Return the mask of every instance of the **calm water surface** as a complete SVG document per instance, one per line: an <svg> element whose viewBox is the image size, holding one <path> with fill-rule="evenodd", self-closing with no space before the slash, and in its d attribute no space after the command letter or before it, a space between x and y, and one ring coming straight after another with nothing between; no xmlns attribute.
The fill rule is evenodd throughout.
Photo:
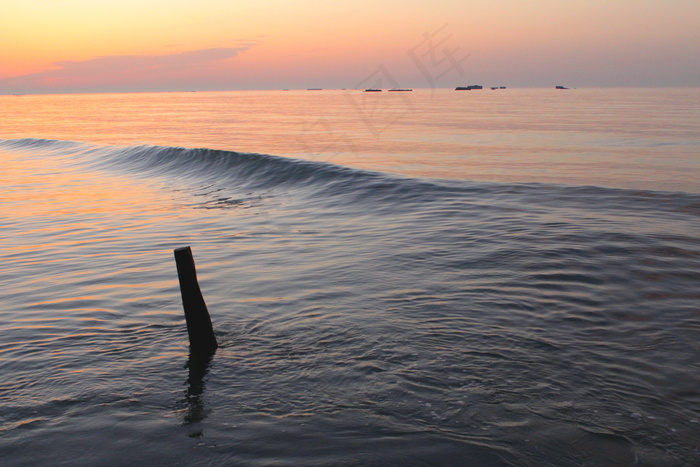
<svg viewBox="0 0 700 467"><path fill-rule="evenodd" d="M0 314L0 453L4 465L53 464L88 465L166 464L173 465L694 465L700 463L700 298L698 90L513 90L460 93L444 90L365 94L355 91L306 91L58 96L0 96ZM220 347L208 366L190 362L172 248L191 244Z"/></svg>

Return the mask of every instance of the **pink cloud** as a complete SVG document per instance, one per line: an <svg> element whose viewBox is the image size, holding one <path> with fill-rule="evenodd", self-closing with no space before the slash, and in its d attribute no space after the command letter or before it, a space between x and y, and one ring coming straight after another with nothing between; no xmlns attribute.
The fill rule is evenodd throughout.
<svg viewBox="0 0 700 467"><path fill-rule="evenodd" d="M65 92L153 91L164 90L185 90L217 83L227 79L234 79L233 72L227 65L229 60L248 50L256 44L249 43L238 47L204 49L171 54L107 56L81 61L62 61L53 63L56 69L10 78L0 79L0 93Z"/></svg>

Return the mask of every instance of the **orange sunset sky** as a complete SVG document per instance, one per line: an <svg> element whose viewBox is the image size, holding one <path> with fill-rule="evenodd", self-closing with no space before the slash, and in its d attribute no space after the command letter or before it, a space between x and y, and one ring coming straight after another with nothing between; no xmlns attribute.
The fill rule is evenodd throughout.
<svg viewBox="0 0 700 467"><path fill-rule="evenodd" d="M468 84L547 87L559 84L578 87L619 86L700 86L700 2L696 0L444 0L422 1L251 0L3 0L0 15L0 94L39 93L265 89L348 88L378 85L409 87L451 87Z"/></svg>

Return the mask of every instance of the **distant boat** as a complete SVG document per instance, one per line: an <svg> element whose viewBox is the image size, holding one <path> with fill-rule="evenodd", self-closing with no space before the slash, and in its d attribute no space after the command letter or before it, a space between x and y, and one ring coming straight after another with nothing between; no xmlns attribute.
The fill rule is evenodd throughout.
<svg viewBox="0 0 700 467"><path fill-rule="evenodd" d="M365 92L382 92L382 90L380 89L373 88L369 88L364 91Z"/></svg>
<svg viewBox="0 0 700 467"><path fill-rule="evenodd" d="M470 86L462 87L457 87L454 89L458 91L469 90L476 90L483 89L483 86L479 85L468 85Z"/></svg>
<svg viewBox="0 0 700 467"><path fill-rule="evenodd" d="M506 87L504 86L494 86L490 88L493 90L506 89Z"/></svg>
<svg viewBox="0 0 700 467"><path fill-rule="evenodd" d="M506 89L506 86L500 86L499 89Z"/></svg>
<svg viewBox="0 0 700 467"><path fill-rule="evenodd" d="M392 88L394 89L389 89L389 92L408 92L413 91L412 89L396 88Z"/></svg>
<svg viewBox="0 0 700 467"><path fill-rule="evenodd" d="M554 88L556 89L563 90L570 89L568 88L563 86L559 86L559 85Z"/></svg>
<svg viewBox="0 0 700 467"><path fill-rule="evenodd" d="M306 90L311 91L319 91L323 89L319 88L309 88Z"/></svg>

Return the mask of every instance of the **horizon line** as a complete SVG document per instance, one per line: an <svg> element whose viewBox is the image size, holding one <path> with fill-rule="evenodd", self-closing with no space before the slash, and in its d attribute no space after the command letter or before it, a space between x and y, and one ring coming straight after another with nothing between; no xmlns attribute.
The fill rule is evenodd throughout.
<svg viewBox="0 0 700 467"><path fill-rule="evenodd" d="M351 88L329 87L327 88L309 87L307 88L275 88L253 89L204 89L182 90L160 90L106 91L76 91L54 92L34 92L4 93L0 92L0 96L14 96L19 97L23 96L44 95L73 95L96 94L137 94L160 93L202 93L235 92L259 92L282 91L358 91L364 92L365 88ZM651 85L647 86L637 85L601 86L570 86L565 90L596 89L695 89L700 88L700 84L695 86L681 85ZM546 86L507 86L505 90L514 89L556 89L556 85L550 85ZM455 90L455 87L415 87L409 89L416 90ZM490 91L490 86L484 85L484 89L474 89L473 91ZM502 91L505 89L498 89Z"/></svg>

